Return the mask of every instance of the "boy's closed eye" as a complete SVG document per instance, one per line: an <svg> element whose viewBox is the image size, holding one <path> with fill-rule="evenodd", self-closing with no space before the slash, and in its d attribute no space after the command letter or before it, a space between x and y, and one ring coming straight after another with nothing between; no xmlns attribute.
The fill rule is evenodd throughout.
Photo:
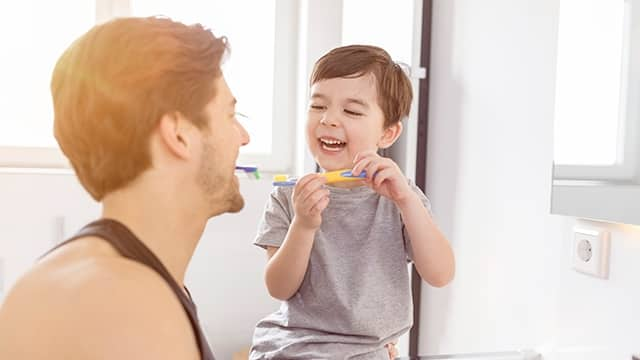
<svg viewBox="0 0 640 360"><path fill-rule="evenodd" d="M347 114L353 116L361 116L364 114L360 112L347 109L342 110Z"/></svg>
<svg viewBox="0 0 640 360"><path fill-rule="evenodd" d="M322 110L326 109L326 106L321 105L311 104L310 107L312 110Z"/></svg>

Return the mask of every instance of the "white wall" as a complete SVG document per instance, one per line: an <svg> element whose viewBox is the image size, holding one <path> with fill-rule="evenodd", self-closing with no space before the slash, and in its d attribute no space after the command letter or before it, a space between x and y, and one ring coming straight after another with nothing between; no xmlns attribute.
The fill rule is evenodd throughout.
<svg viewBox="0 0 640 360"><path fill-rule="evenodd" d="M630 359L631 351L640 352L640 285L640 227L598 224L612 231L610 279L600 280L577 273L570 269L569 250L571 231L577 220L549 214L551 182L553 116L558 0L434 0L430 114L427 192L432 201L434 213L443 230L452 241L457 258L457 275L452 285L443 289L423 288L420 352L424 354L480 352L532 348L541 352L546 360Z"/></svg>
<svg viewBox="0 0 640 360"><path fill-rule="evenodd" d="M259 217L271 188L270 181L241 179L241 190L246 200L245 210L238 214L228 214L212 219L206 229L187 274L186 283L193 295L202 321L217 358L222 359L231 359L232 353L250 345L253 330L257 321L277 308L278 303L270 299L263 283L263 269L267 259L264 251L252 245ZM4 263L4 289L8 289L35 259L65 235L72 234L85 222L93 219L99 215L100 209L81 188L73 175L8 173L2 172L0 178L0 263Z"/></svg>
<svg viewBox="0 0 640 360"><path fill-rule="evenodd" d="M420 353L427 354L487 351L535 348L552 360L628 359L631 351L640 352L640 285L640 228L608 224L612 233L610 280L590 278L570 270L568 247L574 219L549 215L551 174L555 54L558 0L435 0L432 63L429 73L432 77L427 188L437 220L454 245L457 258L457 274L453 285L443 289L423 288ZM187 278L218 359L229 359L232 352L249 343L255 322L278 305L267 296L262 280L265 253L250 244L270 186L267 181L242 181L242 190L248 202L241 214L223 216L212 220L195 255ZM5 287L10 286L35 258L58 240L63 229L68 232L100 212L70 175L1 174L0 179L0 258L4 259Z"/></svg>

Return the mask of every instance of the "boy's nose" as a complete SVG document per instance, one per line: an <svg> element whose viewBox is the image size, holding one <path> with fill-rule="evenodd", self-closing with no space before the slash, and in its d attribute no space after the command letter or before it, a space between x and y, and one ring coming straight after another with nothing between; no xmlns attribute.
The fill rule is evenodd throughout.
<svg viewBox="0 0 640 360"><path fill-rule="evenodd" d="M321 124L324 125L333 127L337 127L338 126L338 122L334 117L324 116L323 116L320 121Z"/></svg>

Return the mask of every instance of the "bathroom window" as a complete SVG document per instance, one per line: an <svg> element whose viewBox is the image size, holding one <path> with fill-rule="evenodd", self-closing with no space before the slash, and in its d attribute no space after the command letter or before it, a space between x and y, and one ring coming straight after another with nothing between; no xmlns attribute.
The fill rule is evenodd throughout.
<svg viewBox="0 0 640 360"><path fill-rule="evenodd" d="M231 55L223 66L224 76L238 101L235 108L248 117L243 124L251 136L251 142L241 149L240 161L258 164L262 170L286 170L290 165L289 157L291 144L281 140L289 137L285 135L293 120L283 113L282 107L275 104L291 104L292 95L287 85L287 72L292 72L290 68L283 68L283 64L295 61L293 45L282 40L288 38L286 34L295 32L294 6L292 1L256 0L212 1L208 0L130 0L130 11L133 16L144 16L165 15L188 24L198 22L211 29L216 36L226 36L230 41Z"/></svg>
<svg viewBox="0 0 640 360"><path fill-rule="evenodd" d="M231 55L223 66L225 77L238 101L236 109L249 117L243 124L251 135L251 143L241 149L240 162L260 165L263 170L282 171L291 167L291 142L281 141L290 137L289 132L294 121L288 108L294 108L295 91L291 85L291 69L295 64L295 50L296 0L249 0L225 1L186 0L182 1L156 0L65 0L55 1L30 0L9 3L0 7L7 16L0 24L0 40L4 47L0 72L0 103L4 113L0 121L0 167L69 167L57 146L52 131L53 115L49 84L55 62L69 44L96 23L118 16L140 16L163 15L188 24L198 22L212 29L215 35L228 37L231 47Z"/></svg>
<svg viewBox="0 0 640 360"><path fill-rule="evenodd" d="M3 3L0 8L5 16L0 24L0 42L3 46L0 70L0 106L2 113L0 120L0 163L4 166L65 166L66 162L57 150L52 128L52 105L49 87L52 70L62 50L95 23L96 6L94 2L83 0L68 0L50 1L26 0Z"/></svg>
<svg viewBox="0 0 640 360"><path fill-rule="evenodd" d="M629 0L561 0L560 7L556 83L554 134L554 178L574 180L628 180L635 176L638 166L638 102L637 68L638 56L637 35L631 24L640 20L634 13L639 13Z"/></svg>
<svg viewBox="0 0 640 360"><path fill-rule="evenodd" d="M414 1L368 0L343 0L342 45L359 44L365 44L378 46L388 51L394 60L408 65L412 65L413 55L414 17ZM368 16L362 16L362 11L366 7Z"/></svg>

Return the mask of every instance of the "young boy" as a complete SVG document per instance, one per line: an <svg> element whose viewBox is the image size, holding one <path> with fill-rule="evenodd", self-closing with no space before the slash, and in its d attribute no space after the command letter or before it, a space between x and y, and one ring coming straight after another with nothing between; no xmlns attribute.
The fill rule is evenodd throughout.
<svg viewBox="0 0 640 360"><path fill-rule="evenodd" d="M255 330L250 359L390 359L389 345L412 327L412 305L406 259L414 262L421 277L433 286L443 286L450 282L454 273L454 258L447 240L430 217L428 199L400 170L392 160L378 156L377 150L391 146L402 132L402 119L408 116L412 97L410 82L402 70L382 48L354 45L334 49L318 60L312 74L307 129L308 146L315 160L324 171L351 169L355 176L366 171L365 180L327 185L323 177L313 173L302 177L294 187L275 187L266 206L255 244L266 249L269 258L266 268L265 279L269 294L283 302L279 310L259 322Z"/></svg>

